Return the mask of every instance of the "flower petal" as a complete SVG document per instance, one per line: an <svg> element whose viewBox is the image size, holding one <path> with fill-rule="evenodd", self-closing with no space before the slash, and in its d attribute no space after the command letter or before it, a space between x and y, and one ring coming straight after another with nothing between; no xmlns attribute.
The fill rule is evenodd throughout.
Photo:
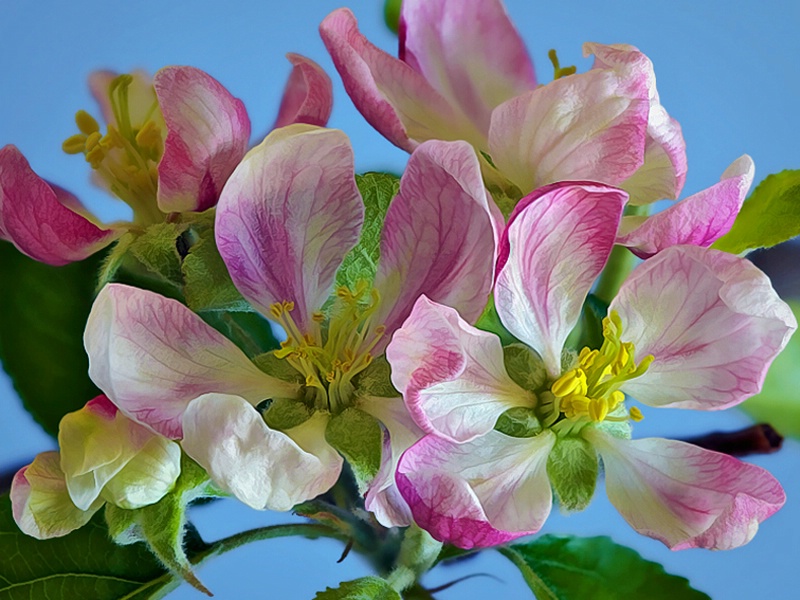
<svg viewBox="0 0 800 600"><path fill-rule="evenodd" d="M184 438L182 445L186 453L206 469L212 479L224 489L252 508L288 511L294 506L329 490L338 478L343 462L340 456L323 438L328 419L326 415L317 413L301 425L284 432L270 429L257 410L242 397L220 394L206 394L190 403L183 417Z"/></svg>
<svg viewBox="0 0 800 600"><path fill-rule="evenodd" d="M411 416L424 431L455 442L469 441L492 430L501 414L512 407L533 405L536 400L509 377L505 369L501 342L496 335L476 329L461 319L454 309L434 303L425 296L421 296L402 328L396 332L386 352L387 358L392 367L392 380L395 387L402 393Z"/></svg>
<svg viewBox="0 0 800 600"><path fill-rule="evenodd" d="M34 173L28 162L16 147L8 145L0 149L0 238L10 241L23 253L38 261L57 266L84 259L111 243L125 231L120 228L103 229L68 206L79 207L80 203L72 194L58 187L51 185Z"/></svg>
<svg viewBox="0 0 800 600"><path fill-rule="evenodd" d="M228 178L247 151L250 134L250 122L243 103L231 95L216 79L196 68L175 66L162 68L155 76L154 85L167 130L163 155L158 166L158 205L163 212L203 211L215 204Z"/></svg>
<svg viewBox="0 0 800 600"><path fill-rule="evenodd" d="M246 299L268 317L272 303L294 302L296 310L292 316L303 332L307 332L312 312L320 309L331 291L336 271L347 253L358 241L364 209L355 181L353 154L348 138L340 131L298 124L273 131L261 144L250 151L231 177L220 199L216 220L216 240L234 283Z"/></svg>
<svg viewBox="0 0 800 600"><path fill-rule="evenodd" d="M271 397L293 397L297 391L297 386L272 377L262 372L231 342L180 303L151 292L119 284L109 284L98 294L88 320L84 340L90 362L89 373L94 382L126 415L169 438L182 438L181 417L188 403L199 395L210 392L236 393L254 404Z"/></svg>
<svg viewBox="0 0 800 600"><path fill-rule="evenodd" d="M561 372L561 352L567 337L579 317L583 302L595 279L602 270L613 247L615 234L627 196L623 191L591 182L566 182L541 188L523 199L517 206L501 239L495 288L495 303L499 317L511 333L540 353L551 376L558 377Z"/></svg>
<svg viewBox="0 0 800 600"><path fill-rule="evenodd" d="M748 261L723 252L691 246L673 246L661 252L638 267L623 285L609 309L618 311L623 324L622 339L634 343L636 361L651 353L656 358L643 376L625 383L624 391L647 405L708 410L723 409L741 402L759 391L771 361L782 350L797 325L791 310L776 294L767 276Z"/></svg>
<svg viewBox="0 0 800 600"><path fill-rule="evenodd" d="M751 157L744 155L731 164L722 175L720 182L709 188L691 196L663 211L647 218L637 226L640 221L638 217L627 217L627 219L638 219L632 222L634 229L626 229L625 218L616 243L629 247L638 257L647 258L672 245L684 244L708 247L731 228L752 183L754 175L754 167Z"/></svg>
<svg viewBox="0 0 800 600"><path fill-rule="evenodd" d="M658 539L674 550L699 547L722 550L738 547L750 541L757 531L759 523L778 511L785 503L785 494L778 481L763 468L740 461L728 455L703 449L684 442L655 438L636 440L622 440L589 428L587 435L603 457L607 491L610 500L632 527L642 534Z"/></svg>
<svg viewBox="0 0 800 600"><path fill-rule="evenodd" d="M512 438L494 430L470 443L458 444L430 435L423 438L402 455L396 477L399 490L410 505L415 522L438 540L466 549L500 544L539 531L552 507L552 493L546 469L547 458L556 438L550 430L532 438Z"/></svg>
<svg viewBox="0 0 800 600"><path fill-rule="evenodd" d="M488 132L491 112L499 104L519 94L537 87L533 65L522 41L499 0L405 0L402 5L400 20L400 58L424 76L428 82L455 106L459 106L464 114L483 132Z"/></svg>
<svg viewBox="0 0 800 600"><path fill-rule="evenodd" d="M687 168L686 147L679 123L669 115L660 103L656 85L656 80L651 61L634 46L624 44L606 45L594 43L587 43L583 45L584 55L595 54L594 69L611 69L641 74L646 78L649 93L650 103L644 163L633 175L619 186L631 195L629 203L633 205L645 204L666 198L677 199L685 183Z"/></svg>
<svg viewBox="0 0 800 600"><path fill-rule="evenodd" d="M386 326L388 336L405 320L418 297L423 293L435 301L455 308L470 322L477 320L485 307L491 289L498 224L494 215L494 203L483 185L478 161L472 148L465 142L429 141L413 152L401 181L400 190L389 206L383 228L378 269L375 284L383 299L376 320Z"/></svg>
<svg viewBox="0 0 800 600"><path fill-rule="evenodd" d="M40 540L63 536L85 525L103 504L102 500L98 499L85 511L78 509L73 503L68 493L63 473L60 468L58 452L53 451L37 455L32 464L22 468L16 474L12 482L10 495L14 520L22 531L26 534Z"/></svg>
<svg viewBox="0 0 800 600"><path fill-rule="evenodd" d="M492 114L489 136L489 152L496 167L525 193L549 183L568 180L591 180L616 185L631 176L643 164L649 105L646 77L642 74L595 69L585 73L563 77L533 91L522 94L498 106Z"/></svg>
<svg viewBox="0 0 800 600"><path fill-rule="evenodd" d="M427 82L423 76L401 60L396 59L374 46L359 32L356 20L350 9L338 9L326 17L320 26L320 33L348 94L365 119L392 143L410 152L421 142L430 139L465 140L485 148L485 138L463 114L446 100Z"/></svg>
<svg viewBox="0 0 800 600"><path fill-rule="evenodd" d="M395 473L401 454L423 436L423 432L417 426L409 414L401 398L369 397L361 400L358 407L379 420L388 432L385 437L380 470L370 484L365 496L365 508L374 514L379 523L387 527L405 527L412 523L411 510L400 494L395 482Z"/></svg>
<svg viewBox="0 0 800 600"><path fill-rule="evenodd" d="M330 116L333 104L332 83L325 71L314 61L301 55L293 53L287 53L287 59L292 63L293 68L285 88L278 115L274 124L273 129L296 123L304 123L317 126L325 126Z"/></svg>

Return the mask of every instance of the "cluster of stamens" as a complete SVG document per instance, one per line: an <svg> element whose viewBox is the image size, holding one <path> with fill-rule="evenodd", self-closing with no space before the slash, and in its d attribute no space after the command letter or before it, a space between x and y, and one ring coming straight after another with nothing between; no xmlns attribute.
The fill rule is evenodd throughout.
<svg viewBox="0 0 800 600"><path fill-rule="evenodd" d="M604 340L600 349L582 348L578 358L578 364L564 374L551 385L551 393L555 396L559 412L571 421L586 420L597 423L604 421L620 421L630 419L637 422L643 418L640 409L631 407L627 417L610 416L624 401L624 393L618 389L627 381L640 376L647 370L654 359L653 355L644 356L637 365L634 360L634 345L629 342L621 342L622 324L618 314L613 310L603 321L603 332Z"/></svg>
<svg viewBox="0 0 800 600"><path fill-rule="evenodd" d="M291 315L295 307L291 300L273 304L270 308L271 315L285 330L287 338L275 353L277 357L284 359L305 378L306 387L311 393L316 407L337 411L351 404L354 388L351 380L373 362L372 352L385 333L384 325L373 325L373 316L379 304L378 292L362 280L353 291L343 286L338 288L328 317L320 312L314 313L307 333L303 332Z"/></svg>
<svg viewBox="0 0 800 600"><path fill-rule="evenodd" d="M75 121L80 133L71 136L62 145L63 150L70 154L84 154L86 160L114 194L134 208L134 221L146 224L163 220L163 216L157 208L158 163L163 153L164 136L160 109L153 93L154 102L145 112L143 119L132 121L129 89L134 80L132 76L126 74L114 78L109 86L108 92L114 123L108 123L106 135L101 134L99 123L90 114L82 110L76 113Z"/></svg>

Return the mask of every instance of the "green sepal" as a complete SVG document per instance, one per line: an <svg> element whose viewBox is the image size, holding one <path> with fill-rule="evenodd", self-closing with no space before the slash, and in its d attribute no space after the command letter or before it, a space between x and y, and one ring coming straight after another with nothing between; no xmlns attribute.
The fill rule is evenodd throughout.
<svg viewBox="0 0 800 600"><path fill-rule="evenodd" d="M373 360L362 372L358 374L354 380L354 385L359 392L367 395L388 398L395 398L401 395L394 387L391 380L391 368L384 354Z"/></svg>
<svg viewBox="0 0 800 600"><path fill-rule="evenodd" d="M251 359L264 353L277 349L280 344L274 333L270 322L260 314L255 312L204 311L199 315L205 322L233 342Z"/></svg>
<svg viewBox="0 0 800 600"><path fill-rule="evenodd" d="M348 462L358 483L359 490L363 495L367 486L377 474L381 463L381 454L383 446L383 432L379 421L369 414L354 407L349 407L337 415L333 416L328 423L325 434L327 442L341 454Z"/></svg>
<svg viewBox="0 0 800 600"><path fill-rule="evenodd" d="M584 304L581 317L580 338L576 346L579 350L586 346L592 349L599 349L602 345L604 341L602 323L603 318L607 317L609 304L594 294L589 294Z"/></svg>
<svg viewBox="0 0 800 600"><path fill-rule="evenodd" d="M313 410L308 406L302 402L290 399L282 398L272 399L263 415L264 420L269 427L276 430L285 431L298 426L306 422L313 414Z"/></svg>
<svg viewBox="0 0 800 600"><path fill-rule="evenodd" d="M800 234L800 170L786 170L779 173L770 175L761 182L744 203L730 231L716 241L712 248L736 254L740 254L754 249L771 247L794 237Z"/></svg>
<svg viewBox="0 0 800 600"><path fill-rule="evenodd" d="M707 595L692 588L686 578L666 573L662 565L644 559L634 550L617 544L607 537L584 538L572 536L545 535L527 543L502 548L498 550L519 568L525 581L537 597L543 599L566 600L590 598L594 600L711 600Z"/></svg>
<svg viewBox="0 0 800 600"><path fill-rule="evenodd" d="M590 443L582 438L570 436L563 437L559 436L548 457L547 464L547 473L555 495L559 502L561 509L568 512L583 510L588 506L595 492L598 475L599 463L596 451Z"/></svg>
<svg viewBox="0 0 800 600"><path fill-rule="evenodd" d="M503 347L504 359L504 365L508 374L515 383L524 389L536 393L543 388L547 379L547 371L541 356L536 352L520 342Z"/></svg>
<svg viewBox="0 0 800 600"><path fill-rule="evenodd" d="M399 22L402 3L402 0L385 0L384 7L384 20L386 25L394 34L398 34L399 26Z"/></svg>
<svg viewBox="0 0 800 600"><path fill-rule="evenodd" d="M356 182L364 202L365 214L359 242L345 257L336 275L336 284L353 289L361 279L371 284L375 276L380 255L380 239L387 210L392 200L399 190L399 177L386 173L370 172L356 176Z"/></svg>
<svg viewBox="0 0 800 600"><path fill-rule="evenodd" d="M342 583L336 588L327 588L324 592L319 592L315 595L314 600L402 600L400 594L390 586L386 580L373 576L369 576L362 578Z"/></svg>
<svg viewBox="0 0 800 600"><path fill-rule="evenodd" d="M476 323L475 327L484 331L496 334L500 339L503 345L508 345L520 342L505 328L500 319L495 307L493 295L490 295L486 307Z"/></svg>
<svg viewBox="0 0 800 600"><path fill-rule="evenodd" d="M253 357L253 363L262 371L278 379L295 383L304 384L305 380L301 374L289 364L287 360L279 358L275 355L274 351L270 351Z"/></svg>
<svg viewBox="0 0 800 600"><path fill-rule="evenodd" d="M517 438L528 438L539 434L542 430L541 424L533 408L523 407L514 407L504 412L498 419L494 429L509 436Z"/></svg>

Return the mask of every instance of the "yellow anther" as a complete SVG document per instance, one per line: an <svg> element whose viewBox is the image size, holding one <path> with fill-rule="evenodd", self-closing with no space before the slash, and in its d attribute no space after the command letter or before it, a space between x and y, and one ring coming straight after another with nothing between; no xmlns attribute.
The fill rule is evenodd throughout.
<svg viewBox="0 0 800 600"><path fill-rule="evenodd" d="M85 143L85 147L87 152L91 151L98 146L102 136L99 132L94 132L87 136Z"/></svg>
<svg viewBox="0 0 800 600"><path fill-rule="evenodd" d="M90 114L83 110L79 110L75 116L75 121L80 132L88 136L93 133L99 132L100 128L98 123Z"/></svg>
<svg viewBox="0 0 800 600"><path fill-rule="evenodd" d="M161 130L153 121L148 121L136 135L135 140L141 151L152 161L158 161L163 153L163 138Z"/></svg>
<svg viewBox="0 0 800 600"><path fill-rule="evenodd" d="M331 371L326 374L326 379L329 383L333 383L335 381L336 377L336 376L335 372Z"/></svg>
<svg viewBox="0 0 800 600"><path fill-rule="evenodd" d="M386 329L385 325L378 325L378 326L374 328L374 334L378 336L382 336L385 333Z"/></svg>
<svg viewBox="0 0 800 600"><path fill-rule="evenodd" d="M572 369L555 381L551 387L551 392L557 397L563 397L575 394L585 396L587 392L587 384L585 372L581 369Z"/></svg>
<svg viewBox="0 0 800 600"><path fill-rule="evenodd" d="M589 369L592 366L599 355L599 351L595 349L589 349L588 347L584 347L581 351L579 355L579 363L581 368L585 370Z"/></svg>
<svg viewBox="0 0 800 600"><path fill-rule="evenodd" d="M84 152L87 136L83 134L76 134L66 139L62 144L62 150L68 154L79 154Z"/></svg>
<svg viewBox="0 0 800 600"><path fill-rule="evenodd" d="M323 313L317 311L312 314L312 320L317 323L321 323L323 322L325 317Z"/></svg>
<svg viewBox="0 0 800 600"><path fill-rule="evenodd" d="M284 311L288 313L293 311L295 307L295 306L294 302L286 300L282 302L282 307Z"/></svg>
<svg viewBox="0 0 800 600"><path fill-rule="evenodd" d="M609 402L610 406L609 405L609 410L613 410L623 402L624 402L624 393L618 390L611 393Z"/></svg>
<svg viewBox="0 0 800 600"><path fill-rule="evenodd" d="M283 315L283 308L282 304L278 303L272 303L269 308L270 314L273 318L278 319Z"/></svg>
<svg viewBox="0 0 800 600"><path fill-rule="evenodd" d="M105 149L119 148L123 148L125 144L125 140L124 139L117 129L110 125L109 125L105 136L101 139L100 143Z"/></svg>
<svg viewBox="0 0 800 600"><path fill-rule="evenodd" d="M639 408L634 406L629 409L629 415L630 419L636 422L640 422L644 417Z"/></svg>
<svg viewBox="0 0 800 600"><path fill-rule="evenodd" d="M553 66L554 70L554 79L558 79L565 76L569 75L574 74L577 70L576 66L561 67L557 54L555 49L551 49L548 53L548 56Z"/></svg>
<svg viewBox="0 0 800 600"><path fill-rule="evenodd" d="M364 365L366 366L370 364L373 360L373 355L369 353L366 353L362 359Z"/></svg>
<svg viewBox="0 0 800 600"><path fill-rule="evenodd" d="M99 144L95 144L93 148L89 149L87 143L87 147L85 155L85 160L90 163L93 169L98 169L101 165L106 155L105 151Z"/></svg>
<svg viewBox="0 0 800 600"><path fill-rule="evenodd" d="M631 378L640 376L642 374L647 371L649 367L655 359L654 355L650 354L642 358L642 359L631 374Z"/></svg>
<svg viewBox="0 0 800 600"><path fill-rule="evenodd" d="M312 335L310 334L305 334L304 337L304 341L309 345L314 345L315 341Z"/></svg>
<svg viewBox="0 0 800 600"><path fill-rule="evenodd" d="M275 350L274 353L275 357L282 359L292 355L296 350L292 347L284 347Z"/></svg>
<svg viewBox="0 0 800 600"><path fill-rule="evenodd" d="M599 399L593 399L589 402L588 411L589 416L592 421L597 422L603 421L608 414L609 408L607 401L601 398Z"/></svg>

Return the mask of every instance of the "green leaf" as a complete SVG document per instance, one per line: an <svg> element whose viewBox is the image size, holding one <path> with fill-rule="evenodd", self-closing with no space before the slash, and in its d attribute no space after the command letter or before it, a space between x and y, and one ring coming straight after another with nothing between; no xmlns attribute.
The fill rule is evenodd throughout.
<svg viewBox="0 0 800 600"><path fill-rule="evenodd" d="M13 520L9 495L0 496L0 600L53 600L88 598L95 600L142 600L161 597L180 583L141 545L119 546L111 541L102 522L102 515L97 515L84 527L62 538L40 541L26 535L20 531Z"/></svg>
<svg viewBox="0 0 800 600"><path fill-rule="evenodd" d="M542 358L538 353L521 343L515 343L503 347L504 359L504 365L508 374L514 382L524 389L535 393L542 389L547 379L547 373Z"/></svg>
<svg viewBox="0 0 800 600"><path fill-rule="evenodd" d="M546 535L528 543L498 549L519 568L526 582L539 600L571 600L589 598L596 600L711 600L707 595L691 588L687 579L666 573L660 564L646 560L633 550L615 543L608 537L583 538L572 536Z"/></svg>
<svg viewBox="0 0 800 600"><path fill-rule="evenodd" d="M337 285L346 286L353 289L360 279L373 283L380 254L380 242L384 219L390 203L399 190L399 178L394 175L386 173L370 172L356 177L356 181L365 206L365 218L359 242L346 256L337 274L336 281Z"/></svg>
<svg viewBox="0 0 800 600"><path fill-rule="evenodd" d="M337 588L329 588L323 592L318 592L313 600L402 600L400 594L391 587L387 581L377 577L370 576L340 584Z"/></svg>
<svg viewBox="0 0 800 600"><path fill-rule="evenodd" d="M757 421L769 423L781 434L800 438L800 397L797 393L800 387L800 335L795 333L784 350L774 360L767 374L761 392L740 405L747 413ZM796 317L800 318L800 301L790 301L789 304Z"/></svg>
<svg viewBox="0 0 800 600"><path fill-rule="evenodd" d="M0 297L0 359L25 407L49 434L56 436L62 415L82 408L85 403L100 393L88 377L88 360L83 345L82 336L94 296L96 276L103 260L102 252L82 261L58 268L39 263L23 255L7 242L0 242Z"/></svg>
<svg viewBox="0 0 800 600"><path fill-rule="evenodd" d="M514 407L504 412L498 419L494 429L511 437L524 438L528 438L536 435L541 432L542 428L533 408L525 407Z"/></svg>
<svg viewBox="0 0 800 600"><path fill-rule="evenodd" d="M562 509L566 511L579 511L585 509L589 504L595 492L599 466L597 454L592 445L581 437L559 437L548 456L547 465L547 473L556 496Z"/></svg>
<svg viewBox="0 0 800 600"><path fill-rule="evenodd" d="M402 0L385 0L384 9L384 19L387 26L393 33L398 34L399 22Z"/></svg>
<svg viewBox="0 0 800 600"><path fill-rule="evenodd" d="M387 398L395 398L401 395L394 387L391 381L391 368L384 354L373 360L362 372L357 375L354 384L359 391L366 392L368 395Z"/></svg>
<svg viewBox="0 0 800 600"><path fill-rule="evenodd" d="M769 176L761 182L744 203L730 231L714 243L711 247L736 254L740 254L749 250L774 246L800 234L800 170L788 170Z"/></svg>
<svg viewBox="0 0 800 600"><path fill-rule="evenodd" d="M376 475L380 467L383 442L383 432L379 423L374 417L356 408L351 407L331 418L326 429L325 436L328 443L336 449L349 463L358 482L359 488L362 493L366 490L366 486Z"/></svg>
<svg viewBox="0 0 800 600"><path fill-rule="evenodd" d="M284 431L300 425L305 422L312 416L313 412L307 405L302 402L291 399L283 398L278 398L271 401L268 408L263 415L264 420L270 428Z"/></svg>
<svg viewBox="0 0 800 600"><path fill-rule="evenodd" d="M181 258L178 252L176 244L178 237L188 228L188 224L163 222L155 224L150 226L128 246L127 251L137 259L151 274L165 283L180 287L182 282L181 265Z"/></svg>

